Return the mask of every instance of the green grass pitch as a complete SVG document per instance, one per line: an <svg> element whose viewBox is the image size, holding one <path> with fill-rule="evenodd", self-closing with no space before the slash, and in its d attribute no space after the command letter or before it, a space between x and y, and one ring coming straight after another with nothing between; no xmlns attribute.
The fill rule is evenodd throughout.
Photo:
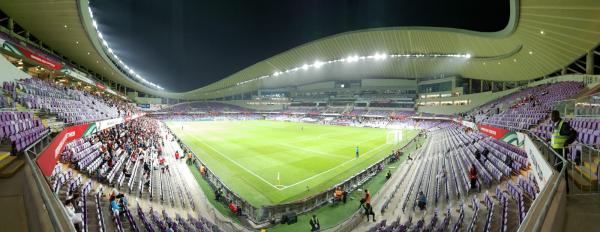
<svg viewBox="0 0 600 232"><path fill-rule="evenodd" d="M254 206L268 205L295 201L320 192L332 187L388 155L393 148L406 144L417 132L413 130L403 130L403 140L398 144L387 144L388 131L384 129L321 125L315 124L258 120L254 121L171 122L166 122L172 131L200 157L215 174L231 189ZM360 158L355 158L355 146L359 146Z"/></svg>

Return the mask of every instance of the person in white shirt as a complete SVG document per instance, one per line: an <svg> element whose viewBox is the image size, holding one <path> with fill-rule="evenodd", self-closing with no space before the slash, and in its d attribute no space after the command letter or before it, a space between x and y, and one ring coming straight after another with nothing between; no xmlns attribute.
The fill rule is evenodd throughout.
<svg viewBox="0 0 600 232"><path fill-rule="evenodd" d="M71 201L68 201L66 207L67 216L68 216L72 223L80 228L83 226L83 217L81 213L76 213L72 203Z"/></svg>

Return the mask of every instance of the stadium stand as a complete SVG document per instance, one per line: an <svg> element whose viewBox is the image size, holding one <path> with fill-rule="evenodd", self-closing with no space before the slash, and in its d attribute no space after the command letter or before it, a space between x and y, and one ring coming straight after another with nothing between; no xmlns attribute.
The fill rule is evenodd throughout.
<svg viewBox="0 0 600 232"><path fill-rule="evenodd" d="M0 82L0 200L7 210L0 217L5 231L255 231L262 229L281 231L308 230L308 216L317 213L325 227L319 231L361 231L378 232L401 231L591 231L595 229L600 181L600 78L598 74L598 2L576 0L548 3L536 0L510 1L511 18L504 30L489 35L432 28L386 28L344 33L302 45L246 68L226 78L190 92L169 92L143 78L118 58L100 33L88 1L60 1L44 4L22 1L0 1ZM217 164L203 161L206 154L220 151L196 136L186 144L175 130L199 122L231 122L233 135L248 121L283 122L296 127L292 133L303 133L308 124L329 128L367 127L389 137L371 150L359 152L359 144L372 140L362 139L350 147L339 148L351 156L311 150L304 143L293 149L329 157L336 166L320 168L315 175L294 182L281 184L279 167L262 167L258 174L248 169L246 157L234 159L221 153ZM234 169L242 169L274 188L266 190L254 185L248 195L274 191L273 203L255 205L212 168L221 165L233 178L246 179ZM556 109L578 135L573 144L556 144L561 136L549 114ZM353 175L332 177L325 187L310 181L344 168ZM300 155L287 157L299 172L315 162ZM241 153L260 152L234 137L236 150ZM326 133L299 139L324 144ZM375 150L383 155L358 168L352 162L371 159ZM403 144L391 137L401 137L403 131L415 132ZM357 134L347 132L332 139L341 143ZM295 67L296 62L314 58L315 54L323 60ZM387 47L389 54L367 49ZM201 131L215 137L219 129ZM40 10L42 4L61 11ZM41 11L38 19L33 21L34 10ZM296 217L304 225L293 228ZM300 193L285 192L296 187ZM267 151L277 144L265 144ZM349 51L359 54L345 57Z"/></svg>

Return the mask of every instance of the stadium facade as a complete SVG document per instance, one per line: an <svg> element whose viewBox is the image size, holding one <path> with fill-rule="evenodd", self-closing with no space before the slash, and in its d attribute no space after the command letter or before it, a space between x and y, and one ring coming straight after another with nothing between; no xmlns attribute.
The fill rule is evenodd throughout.
<svg viewBox="0 0 600 232"><path fill-rule="evenodd" d="M170 92L144 79L118 57L104 39L88 1L21 1L0 1L1 78L3 87L0 137L4 138L0 175L6 187L7 207L20 207L13 223L7 223L11 230L67 231L146 230L177 228L187 231L202 231L297 230L291 225L275 225L297 217L306 225L311 212L333 221L323 223L330 231L447 230L553 231L591 229L594 223L590 215L577 211L584 207L580 202L598 202L600 160L599 75L600 2L585 0L558 1L510 0L510 19L502 31L486 33L447 28L419 27L377 28L343 33L312 41L259 62L211 84L188 92ZM237 161L242 158L222 153L233 152L206 137L201 139L184 128L199 126L217 131L237 123L212 128L198 121L240 121L250 133L255 129L247 121L283 121L287 125L316 125L336 138L352 132L339 132L326 126L365 127L382 129L373 134L410 132L408 138L371 146L365 153L387 149L368 161L359 163L359 145L342 144L356 150L356 157L306 172L312 175L282 184L281 169L263 171ZM373 189L373 206L382 222L366 224L360 211L342 211L344 206L336 206L338 188L359 199L367 185ZM574 142L563 148L550 142L562 134L548 114L557 109L575 131ZM319 148L317 144L298 144L296 148L327 156L344 156L330 147ZM257 200L233 186L242 183L274 194L263 194L269 201ZM258 157L278 147L268 142L254 157ZM429 209L419 211L421 194L428 199ZM169 156L176 151L184 159L190 155L187 165ZM244 139L224 137L231 148ZM395 170L382 184L372 184L384 178L385 170ZM118 192L131 196L128 203ZM255 146L250 139L243 149ZM233 179L226 175L240 169ZM301 167L285 164L290 169Z"/></svg>

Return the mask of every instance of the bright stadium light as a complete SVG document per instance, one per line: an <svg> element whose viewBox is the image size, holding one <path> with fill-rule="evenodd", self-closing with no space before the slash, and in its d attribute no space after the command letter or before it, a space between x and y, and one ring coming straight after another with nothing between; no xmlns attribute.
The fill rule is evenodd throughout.
<svg viewBox="0 0 600 232"><path fill-rule="evenodd" d="M348 56L346 59L347 62L350 63L354 62L359 60L359 57L356 55L352 56Z"/></svg>
<svg viewBox="0 0 600 232"><path fill-rule="evenodd" d="M316 60L313 64L314 67L316 68L320 68L323 64L324 63L318 60Z"/></svg>
<svg viewBox="0 0 600 232"><path fill-rule="evenodd" d="M375 60L385 60L387 58L387 54L383 53L384 54L376 53L372 56Z"/></svg>
<svg viewBox="0 0 600 232"><path fill-rule="evenodd" d="M394 54L390 54L377 52L372 55L350 55L343 58L337 58L324 61L316 60L312 64L308 64L304 63L303 65L288 69L284 71L278 72L274 72L273 74L254 78L246 80L236 83L236 85L239 85L248 83L265 78L272 77L276 77L293 72L295 72L301 69L303 70L307 70L312 67L316 68L320 68L325 65L328 65L340 62L347 63L360 62L364 60L375 60L398 59L428 58L450 58L469 59L473 56L469 53L457 53L453 54L443 53L414 53Z"/></svg>
<svg viewBox="0 0 600 232"><path fill-rule="evenodd" d="M126 76L133 80L135 78L140 79L140 81L144 83L148 86L163 90L163 88L155 84L148 81L135 72L126 65L114 53L114 51L103 37L102 33L99 31L98 24L94 17L91 7L87 7L92 20L92 24L96 31L96 33L100 41L105 48L108 53L112 55L112 59L110 55L109 57L117 66L128 71L122 71ZM89 56L89 51L88 54Z"/></svg>

